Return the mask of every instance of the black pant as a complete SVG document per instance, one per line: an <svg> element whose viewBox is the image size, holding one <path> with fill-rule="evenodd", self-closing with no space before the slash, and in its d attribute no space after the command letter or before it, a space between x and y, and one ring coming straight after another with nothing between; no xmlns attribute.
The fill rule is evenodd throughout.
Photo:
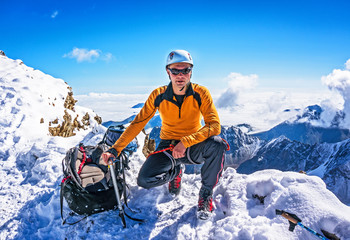
<svg viewBox="0 0 350 240"><path fill-rule="evenodd" d="M139 174L137 181L138 185L147 189L162 185L174 179L179 174L180 168L180 164L200 164L204 163L201 169L202 185L205 188L211 191L217 183L222 174L224 163L224 154L227 147L225 142L219 136L213 136L202 142L187 148L185 153L185 157L177 159L173 159L171 151L162 152L149 156L141 168ZM170 140L162 140L156 150L157 151L163 149L168 148L172 141ZM176 145L178 141L174 144Z"/></svg>

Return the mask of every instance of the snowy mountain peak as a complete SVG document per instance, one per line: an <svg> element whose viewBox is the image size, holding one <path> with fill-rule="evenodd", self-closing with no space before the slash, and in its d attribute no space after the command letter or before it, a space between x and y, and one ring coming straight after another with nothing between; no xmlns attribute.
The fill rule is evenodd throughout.
<svg viewBox="0 0 350 240"><path fill-rule="evenodd" d="M0 173L1 215L0 226L4 226L9 217L15 216L25 203L32 200L41 193L45 193L48 188L58 186L56 182L62 174L61 161L67 150L80 142L90 132L104 132L104 128L98 123L102 120L90 109L77 106L73 96L72 89L61 79L57 79L40 71L27 66L20 60L14 60L0 54ZM2 234L4 229L0 229L0 239L11 239L11 234L4 238Z"/></svg>
<svg viewBox="0 0 350 240"><path fill-rule="evenodd" d="M273 147L283 142L290 142L290 141L286 136L282 135L278 137L274 139L273 139L269 142L268 143L267 145L266 143L266 147Z"/></svg>
<svg viewBox="0 0 350 240"><path fill-rule="evenodd" d="M303 114L301 116L297 116L298 121L301 121L303 119L304 121L319 120L320 120L321 112L322 114L323 110L319 105L313 105L305 108Z"/></svg>
<svg viewBox="0 0 350 240"><path fill-rule="evenodd" d="M0 112L1 116L7 116L0 120L0 127L7 130L1 132L1 139L6 139L10 141L8 137L3 135L16 135L16 132L26 132L31 138L40 137L43 135L62 136L66 137L75 135L77 130L83 129L87 129L101 122L98 116L91 110L82 107L74 108L76 100L74 100L71 87L61 79L57 79L40 71L27 66L20 60L13 60L5 56L0 56L0 83L1 93ZM16 138L17 139L14 143L20 139Z"/></svg>

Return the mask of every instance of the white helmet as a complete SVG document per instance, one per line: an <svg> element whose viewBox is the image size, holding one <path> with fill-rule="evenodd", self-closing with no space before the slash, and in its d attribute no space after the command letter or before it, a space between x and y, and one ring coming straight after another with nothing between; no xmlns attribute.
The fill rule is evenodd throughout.
<svg viewBox="0 0 350 240"><path fill-rule="evenodd" d="M173 50L168 56L166 62L166 67L168 67L168 65L175 63L181 63L179 62L188 63L192 65L193 65L193 61L191 56L190 53L184 50Z"/></svg>

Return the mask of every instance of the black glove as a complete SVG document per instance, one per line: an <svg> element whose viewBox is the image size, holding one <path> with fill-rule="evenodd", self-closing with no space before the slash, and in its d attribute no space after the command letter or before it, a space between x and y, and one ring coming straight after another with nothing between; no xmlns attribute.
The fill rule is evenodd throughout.
<svg viewBox="0 0 350 240"><path fill-rule="evenodd" d="M112 154L116 157L118 157L119 154L118 153L116 149L114 148L110 148L107 152L111 153Z"/></svg>

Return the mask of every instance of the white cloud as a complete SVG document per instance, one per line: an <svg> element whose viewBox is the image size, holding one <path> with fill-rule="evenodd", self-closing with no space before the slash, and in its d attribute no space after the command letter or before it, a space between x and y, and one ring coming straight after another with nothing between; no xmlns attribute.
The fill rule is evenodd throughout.
<svg viewBox="0 0 350 240"><path fill-rule="evenodd" d="M103 55L102 58L103 61L109 62L113 59L113 55L111 53L107 53Z"/></svg>
<svg viewBox="0 0 350 240"><path fill-rule="evenodd" d="M57 14L58 16L58 11L55 11L51 14L51 18L56 18Z"/></svg>
<svg viewBox="0 0 350 240"><path fill-rule="evenodd" d="M230 88L240 90L238 91L242 90L251 89L255 87L257 85L258 75L254 74L246 75L246 76L239 73L231 72L226 78L228 81Z"/></svg>
<svg viewBox="0 0 350 240"><path fill-rule="evenodd" d="M247 75L246 76L239 73L231 72L226 78L227 81L229 86L225 92L221 94L216 103L219 108L231 108L235 106L239 95L241 91L254 88L257 85L258 75L255 74Z"/></svg>
<svg viewBox="0 0 350 240"><path fill-rule="evenodd" d="M349 58L345 64L346 69L350 70L350 60Z"/></svg>
<svg viewBox="0 0 350 240"><path fill-rule="evenodd" d="M112 60L113 56L111 53L102 53L102 51L98 49L90 49L92 50L81 48L77 48L75 47L72 51L68 53L63 55L63 57L68 58L75 58L78 63L86 61L89 62L93 62L100 58L102 60L108 62Z"/></svg>
<svg viewBox="0 0 350 240"><path fill-rule="evenodd" d="M326 76L323 76L322 78L322 82L332 90L336 90L340 92L342 92L346 91L347 88L350 88L350 71L348 70L346 70L334 69L333 72Z"/></svg>
<svg viewBox="0 0 350 240"><path fill-rule="evenodd" d="M329 92L322 93L309 91L297 92L289 91L288 93L279 91L270 91L254 89L252 92L241 92L239 96L240 102L234 109L222 108L218 108L221 124L230 126L243 123L247 123L254 127L255 131L265 131L276 125L297 115L307 106L311 105L318 104L328 96ZM78 105L92 109L105 121L113 120L114 121L121 121L140 111L131 107L139 103L144 103L149 95L148 93L144 94L122 94L100 93L90 93L86 95L74 95L74 98L78 100ZM291 109L286 113L284 109ZM297 112L295 109L301 109Z"/></svg>
<svg viewBox="0 0 350 240"><path fill-rule="evenodd" d="M139 103L143 103L147 100L148 94L122 94L100 93L90 93L86 95L76 95L74 96L78 101L79 106L82 106L93 109L99 116L101 116L103 121L109 121L111 120L116 121L120 121L124 120L134 114L138 113L139 109L134 109L131 107Z"/></svg>
<svg viewBox="0 0 350 240"><path fill-rule="evenodd" d="M345 114L344 128L345 127L350 128L350 60L349 60L345 63L346 69L344 70L338 69L334 69L329 75L325 76L322 77L322 83L326 85L329 89L339 93L342 97L344 101L344 105L343 110Z"/></svg>

